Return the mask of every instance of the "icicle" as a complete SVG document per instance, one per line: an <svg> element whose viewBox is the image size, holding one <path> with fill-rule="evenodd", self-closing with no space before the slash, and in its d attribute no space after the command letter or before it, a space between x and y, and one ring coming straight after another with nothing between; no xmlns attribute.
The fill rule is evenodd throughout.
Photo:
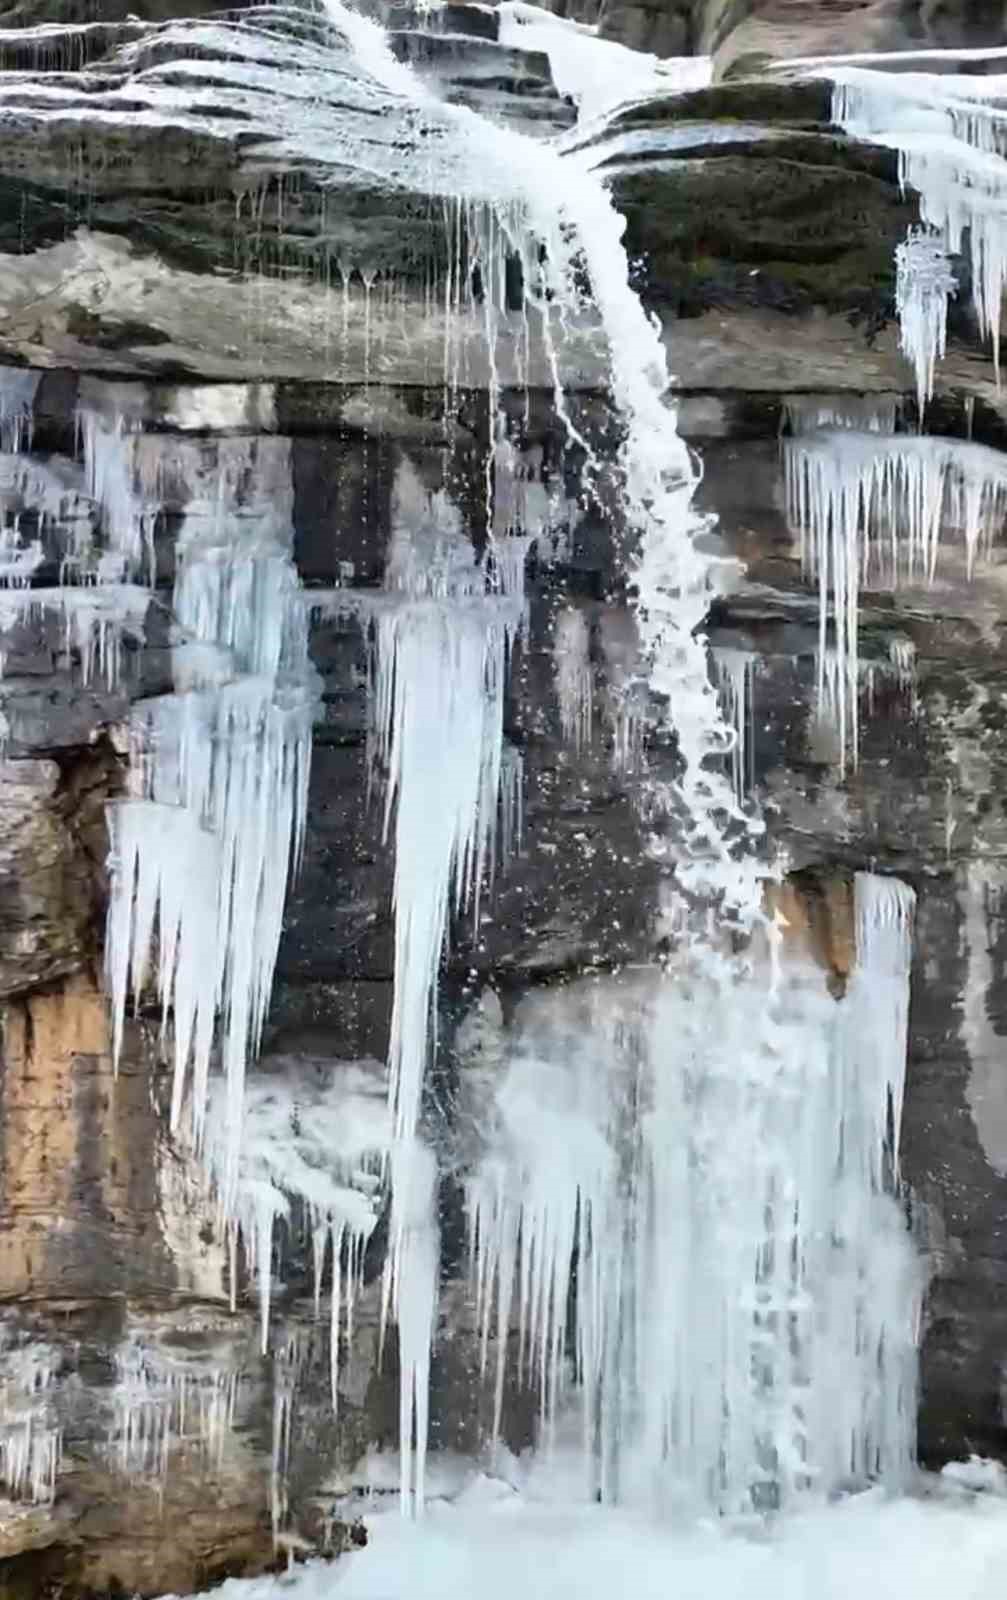
<svg viewBox="0 0 1007 1600"><path fill-rule="evenodd" d="M593 713L593 675L590 657L590 636L587 620L582 610L566 606L556 616L553 652L556 692L559 703L561 728L564 738L578 753L591 744Z"/></svg>
<svg viewBox="0 0 1007 1600"><path fill-rule="evenodd" d="M383 1289L383 1306L393 1312L399 1333L401 1500L402 1515L419 1514L425 1505L425 1477L429 1422L429 1368L435 1322L440 1244L437 1223L437 1169L434 1154L415 1137L397 1137L391 1152L392 1198L388 1252Z"/></svg>
<svg viewBox="0 0 1007 1600"><path fill-rule="evenodd" d="M0 1481L12 1499L27 1501L35 1505L50 1505L55 1497L56 1480L62 1464L62 1433L53 1404L51 1392L57 1355L51 1347L41 1344L7 1347L4 1329L0 1335Z"/></svg>
<svg viewBox="0 0 1007 1600"><path fill-rule="evenodd" d="M926 229L910 228L905 241L896 249L896 307L900 323L900 347L913 368L916 380L918 408L921 420L926 403L933 396L936 364L945 354L948 299L956 293L957 283L951 270L947 251L939 237Z"/></svg>
<svg viewBox="0 0 1007 1600"><path fill-rule="evenodd" d="M99 574L104 580L121 581L145 569L149 580L154 577L153 522L158 506L141 490L137 446L140 437L138 424L120 412L110 418L86 405L78 411L78 424L83 442L85 469L89 493L102 510L107 548L99 563Z"/></svg>
<svg viewBox="0 0 1007 1600"><path fill-rule="evenodd" d="M125 639L141 642L151 598L149 590L128 584L111 584L99 586L18 589L8 593L0 592L0 627L7 628L32 621L48 610L61 614L67 652L74 652L79 659L81 679L85 687L99 680L109 691L118 688L122 675L122 653Z"/></svg>
<svg viewBox="0 0 1007 1600"><path fill-rule="evenodd" d="M755 655L748 652L720 647L711 650L717 684L722 700L725 721L734 733L734 743L731 753L731 772L735 794L740 806L752 789L754 759L753 740Z"/></svg>
<svg viewBox="0 0 1007 1600"><path fill-rule="evenodd" d="M375 667L373 685L374 757L387 772L386 828L395 812L395 867L396 965L390 1052L390 1088L398 1138L409 1139L416 1127L433 1013L435 980L451 905L478 904L480 885L494 853L502 754L504 681L510 646L523 614L523 594L491 596L467 540L433 502L428 509L418 484L399 474L397 525L386 576L387 600L373 609Z"/></svg>

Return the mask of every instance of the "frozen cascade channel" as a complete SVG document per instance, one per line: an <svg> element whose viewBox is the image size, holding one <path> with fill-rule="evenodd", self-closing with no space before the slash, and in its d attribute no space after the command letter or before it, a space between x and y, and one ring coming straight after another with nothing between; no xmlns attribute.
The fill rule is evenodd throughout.
<svg viewBox="0 0 1007 1600"><path fill-rule="evenodd" d="M653 845L699 912L679 917L681 974L638 987L629 1006L597 987L591 1022L553 1073L547 1046L528 1044L493 1103L475 1115L488 1146L468 1188L486 1346L492 1319L499 1339L498 1408L512 1311L518 1306L520 1358L536 1371L545 1425L553 1424L571 1371L582 1394L587 1472L603 1496L666 1505L750 1507L858 1478L897 1478L910 1462L913 1432L912 1250L891 1195L896 1166L889 1116L900 1108L912 894L893 883L857 882L861 968L841 1009L805 978L780 975L777 925L765 922L756 826L742 810L722 762L739 740L721 718L701 626L720 573L696 541L707 524L690 506L696 472L666 399L670 380L659 333L628 286L622 221L590 166L487 124L473 113L432 104L406 70L392 60L380 30L333 0L327 8L369 72L442 123L437 158L417 154L418 176L462 207L480 264L492 371L505 249L521 261L527 309L549 327L592 306L600 320L624 439L614 471L637 543L631 574L638 590L639 674L667 702L680 756L679 778L648 803L675 823L671 837ZM448 903L477 888L483 841L496 813L501 729L495 708L512 618L493 619L491 588L470 562L446 563L433 528L425 561L398 543L385 584L403 598L377 611L376 732L396 810L396 971L390 1095L396 1116L390 1261L402 1350L402 1504L422 1503L426 1416L421 1388L432 1327L432 1191L426 1152L416 1139ZM877 1002L872 984L883 987L892 1046L864 1048L863 1013ZM727 928L755 941L740 961L722 952ZM439 711L420 738L416 705L432 692ZM563 683L569 722L583 717L581 691ZM567 418L557 370L556 409Z"/></svg>
<svg viewBox="0 0 1007 1600"><path fill-rule="evenodd" d="M574 1389L580 1404L590 1481L603 1498L695 1511L714 1505L728 1511L786 1505L807 1489L828 1490L879 1476L895 1483L911 1466L915 1412L914 1320L919 1290L899 1211L885 1196L895 1172L904 1070L913 893L896 881L859 874L855 886L858 962L845 999L835 1004L814 967L788 964L767 987L766 970L737 971L730 1000L702 969L579 980L557 999L529 996L496 1042L495 1090L481 1117L483 1153L467 1185L485 1361L492 1336L496 1344L498 1408L508 1359L539 1392L547 1439Z"/></svg>

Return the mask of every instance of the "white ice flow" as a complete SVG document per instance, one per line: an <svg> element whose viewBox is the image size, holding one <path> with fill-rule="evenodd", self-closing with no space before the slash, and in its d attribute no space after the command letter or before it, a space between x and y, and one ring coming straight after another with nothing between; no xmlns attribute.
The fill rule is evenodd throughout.
<svg viewBox="0 0 1007 1600"><path fill-rule="evenodd" d="M702 971L581 980L557 996L528 997L498 1044L495 1092L479 1118L483 1153L467 1184L484 1363L494 1341L498 1423L509 1358L512 1381L537 1393L547 1441L573 1399L581 1410L587 1484L605 1499L696 1512L712 1504L729 1513L788 1505L811 1489L824 1494L878 1477L897 1485L910 1471L915 1429L915 1318L920 1292L900 1210L892 1197L904 1081L913 893L895 879L856 877L857 966L843 1001L832 1001L819 970L790 964L778 969L768 995L765 970L737 974L729 1003Z"/></svg>

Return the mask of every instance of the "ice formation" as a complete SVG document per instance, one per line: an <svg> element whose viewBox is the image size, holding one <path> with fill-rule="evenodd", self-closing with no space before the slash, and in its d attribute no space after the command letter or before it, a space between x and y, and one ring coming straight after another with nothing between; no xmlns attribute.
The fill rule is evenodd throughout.
<svg viewBox="0 0 1007 1600"><path fill-rule="evenodd" d="M560 713L560 725L564 739L578 752L591 743L593 712L593 671L590 656L590 631L588 621L583 610L566 606L556 616L553 651L556 691Z"/></svg>
<svg viewBox="0 0 1007 1600"><path fill-rule="evenodd" d="M918 1289L895 1190L904 1069L913 892L897 881L860 873L856 880L857 967L844 1001L829 999L819 970L784 963L768 995L764 972L739 973L729 1003L703 972L581 981L559 994L526 1000L504 1041L479 1159L467 1188L484 1355L496 1342L498 1421L510 1329L516 1331L516 1373L538 1392L547 1437L571 1391L580 1396L586 1459L602 1497L732 1511L785 1504L812 1486L818 1493L878 1477L896 1483L910 1467L915 1423L914 1350Z"/></svg>
<svg viewBox="0 0 1007 1600"><path fill-rule="evenodd" d="M178 1127L191 1074L191 1108L197 1138L202 1130L215 1021L230 1101L228 1157L221 1181L227 1199L236 1183L245 1065L257 1051L276 959L288 878L299 859L303 837L316 683L307 655L307 618L290 552L289 505L277 504L273 529L243 522L235 460L221 462L214 516L189 515L179 536L174 600L176 693L139 704L134 714L133 798L108 806L113 868L106 943L107 980L112 1001L114 1053L118 1060L128 995L141 996L150 973L165 1021L172 1012L174 1069L172 1127ZM238 462L254 480L256 442L240 441Z"/></svg>
<svg viewBox="0 0 1007 1600"><path fill-rule="evenodd" d="M242 1375L232 1368L193 1361L169 1360L155 1351L141 1338L130 1338L116 1351L116 1375L107 1445L109 1459L122 1476L149 1478L163 1488L175 1449L198 1449L212 1468L219 1470L234 1423Z"/></svg>
<svg viewBox="0 0 1007 1600"><path fill-rule="evenodd" d="M910 228L905 241L896 249L896 308L900 324L900 345L915 372L919 413L922 418L926 402L933 397L936 364L945 355L948 301L956 293L957 283L951 268L948 252L940 237L925 228Z"/></svg>
<svg viewBox="0 0 1007 1600"><path fill-rule="evenodd" d="M500 42L522 49L543 50L549 56L552 79L559 93L573 99L578 106L581 122L596 121L621 104L709 86L712 76L712 59L702 56L662 59L599 37L597 28L558 16L547 9L518 0L507 0L501 5Z"/></svg>
<svg viewBox="0 0 1007 1600"><path fill-rule="evenodd" d="M327 1260L329 1264L332 1402L337 1408L341 1337L350 1342L365 1245L378 1220L384 1167L393 1142L385 1069L374 1061L299 1063L273 1057L270 1072L251 1075L245 1083L243 1132L237 1174L228 1191L232 1110L227 1082L218 1078L210 1086L204 1142L205 1160L222 1202L220 1215L230 1243L232 1298L237 1292L237 1255L239 1240L259 1291L263 1352L268 1346L274 1252L279 1227L303 1222L310 1238L314 1263L316 1311L320 1306Z"/></svg>
<svg viewBox="0 0 1007 1600"><path fill-rule="evenodd" d="M838 393L830 394L791 395L786 398L784 405L785 420L792 435L799 435L827 429L849 429L857 432L890 434L895 431L898 412L898 397L891 394L869 394Z"/></svg>
<svg viewBox="0 0 1007 1600"><path fill-rule="evenodd" d="M62 1456L62 1431L52 1403L50 1390L55 1375L56 1355L50 1347L40 1343L9 1343L5 1329L0 1350L0 1483L10 1498L35 1504L52 1503Z"/></svg>
<svg viewBox="0 0 1007 1600"><path fill-rule="evenodd" d="M834 695L842 738L841 765L856 765L858 750L857 696L859 675L858 612L860 585L898 587L934 581L943 536L952 527L963 544L968 574L1007 514L1007 457L983 446L940 437L898 435L877 437L848 430L824 430L788 440L785 445L786 502L790 525L800 533L802 566L819 588L819 705L825 702L831 594L835 655L842 667Z"/></svg>
<svg viewBox="0 0 1007 1600"><path fill-rule="evenodd" d="M724 717L734 736L734 743L730 753L731 776L736 797L740 806L753 787L754 743L754 682L757 659L754 652L718 647L711 652L716 680L722 703Z"/></svg>
<svg viewBox="0 0 1007 1600"><path fill-rule="evenodd" d="M832 120L852 136L897 150L901 183L919 193L921 220L936 243L932 258L925 262L922 246L911 242L900 276L900 306L904 345L914 364L922 394L932 385L931 359L941 353L948 292L946 257L969 253L972 300L981 333L991 344L998 372L1001 306L1007 271L1007 227L1003 219L1004 182L1007 177L1007 112L1002 105L1003 76L940 75L921 72L885 72L886 57L877 57L862 66L819 63L834 81Z"/></svg>
<svg viewBox="0 0 1007 1600"><path fill-rule="evenodd" d="M831 734L835 742L836 765L840 776L846 772L849 753L858 745L860 726L873 717L879 690L896 689L909 716L917 713L915 648L911 640L897 636L891 640L887 658L858 659L855 691L849 675L847 662L830 646L816 655L816 728Z"/></svg>
<svg viewBox="0 0 1007 1600"><path fill-rule="evenodd" d="M0 371L0 451L16 455L31 446L34 424L34 404L42 373L36 370L1 366Z"/></svg>
<svg viewBox="0 0 1007 1600"><path fill-rule="evenodd" d="M676 979L655 974L569 993L589 1014L567 1027L531 1010L515 1039L469 1191L481 1312L503 1332L517 1306L521 1364L535 1372L548 1422L568 1389L567 1335L585 1407L585 1451L603 1495L722 1506L784 1501L807 1486L897 1471L911 1430L911 1346L892 1308L908 1259L890 1188L899 1087L877 1076L899 1072L897 1020L868 1062L857 990L837 1009L808 977L723 956L724 937L764 929L755 820L742 809L744 690L721 712L701 628L719 577L691 501L697 467L676 431L662 334L629 286L623 227L586 142L563 153L506 132L421 90L374 23L329 0L332 48L224 21L165 25L116 49L130 82L80 98L68 82L0 87L0 108L24 128L79 119L230 134L235 115L261 157L285 165L331 152L334 171L430 194L444 209L449 265L442 285L446 410L467 380L461 310L483 326L492 441L485 477L490 544L480 560L448 497L401 470L383 590L354 600L371 640L371 773L395 847L395 997L387 1074L357 1065L318 1082L286 1072L247 1078L269 997L288 878L302 847L316 683L307 659L306 610L290 557L292 494L264 493L254 441L220 448L216 483L190 498L176 556L172 693L135 711L130 797L109 807L113 873L106 946L117 1058L127 1003L153 993L172 1026L174 1127L185 1112L215 1181L236 1287L239 1242L257 1279L267 1339L278 1233L304 1224L311 1232L317 1300L330 1262L332 1396L384 1181L391 1185L383 1310L399 1324L402 1506L422 1505L439 1254L436 1161L422 1127L424 1073L436 1042L437 972L454 913L478 914L481 889L520 830L521 765L503 738L507 660L524 620L525 556L554 520L539 478L522 479L496 407L506 370L528 380L532 326L551 376L557 416L584 456L587 495L611 475L631 535L632 618L598 625L616 764L638 764L646 725L663 721L677 762L673 781L649 786L655 849L695 906ZM82 528L63 575L80 577L79 625L111 586L150 576L162 486L129 411L82 406L80 422L90 495L100 508L99 537ZM615 461L600 462L578 430L560 380L559 340L581 323L603 335L622 438ZM863 993L893 1009L902 991L909 899L858 882ZM124 1461L161 1470L176 1404L171 1385L141 1373L115 1439ZM274 1418L273 1525L282 1522L299 1349L282 1348ZM583 107L596 106L600 45L564 27ZM576 681L559 688L574 740L590 731L583 638ZM344 258L340 276L362 282L368 373L372 298L385 292L376 264ZM856 577L844 577L844 643L855 638ZM560 25L512 6L505 26L537 32ZM508 309L507 274L517 264L525 305ZM980 519L989 509L962 478L961 505ZM801 508L829 498L809 468ZM632 93L667 89L652 63ZM871 983L892 968L882 1002ZM209 1076L216 1042L224 1073Z"/></svg>
<svg viewBox="0 0 1007 1600"><path fill-rule="evenodd" d="M133 545L126 548L103 496L112 488L110 474L96 474L92 461L85 466L90 502L71 462L40 462L28 456L33 432L33 406L42 373L0 367L0 599L0 629L41 622L48 613L60 618L67 654L76 657L85 686L97 680L110 690L120 685L124 640L142 638L151 593L133 582L137 567ZM44 538L48 532L66 544L58 586L31 586L46 560ZM105 537L95 542L95 515L105 520Z"/></svg>
<svg viewBox="0 0 1007 1600"><path fill-rule="evenodd" d="M500 822L513 838L520 765L504 770L503 714L505 677L511 646L523 619L524 539L516 563L499 559L508 541L496 540L494 572L479 562L444 494L429 495L405 466L398 479L384 593L371 609L373 730L372 762L385 779L385 827L395 838L395 979L389 1055L389 1090L393 1119L391 1228L383 1304L394 1311L399 1329L403 1418L401 1441L403 1498L423 1501L427 1424L426 1387L436 1281L437 1241L429 1154L417 1138L425 1070L436 1032L436 977L452 912L469 908L478 917L480 889L495 863Z"/></svg>

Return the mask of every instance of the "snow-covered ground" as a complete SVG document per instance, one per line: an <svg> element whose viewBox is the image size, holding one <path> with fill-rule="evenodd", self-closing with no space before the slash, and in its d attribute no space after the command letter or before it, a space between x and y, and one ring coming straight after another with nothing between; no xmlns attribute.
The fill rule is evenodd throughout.
<svg viewBox="0 0 1007 1600"><path fill-rule="evenodd" d="M245 1582L230 1580L216 1593L220 1600L618 1600L871 1600L1003 1600L1007 1592L1007 1472L995 1464L975 1462L946 1470L940 1479L921 1479L917 1494L894 1500L876 1490L781 1520L774 1528L759 1522L727 1531L711 1521L686 1527L653 1524L632 1513L523 1494L498 1479L476 1477L452 1500L433 1500L421 1522L405 1521L395 1509L367 1517L369 1546L332 1564L310 1563L285 1576Z"/></svg>

